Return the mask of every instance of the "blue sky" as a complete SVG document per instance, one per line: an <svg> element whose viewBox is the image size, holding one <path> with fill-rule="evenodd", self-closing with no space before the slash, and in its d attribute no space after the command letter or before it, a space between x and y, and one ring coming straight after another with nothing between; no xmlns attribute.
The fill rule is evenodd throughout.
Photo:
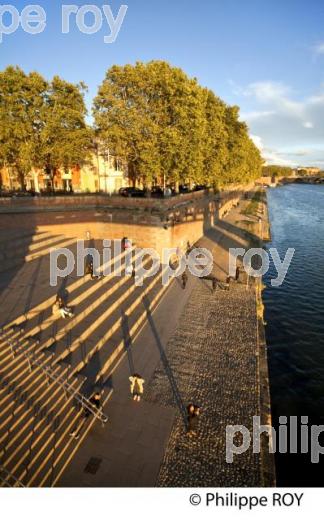
<svg viewBox="0 0 324 520"><path fill-rule="evenodd" d="M133 63L138 60L163 59L183 68L189 75L197 77L200 83L211 88L227 102L241 106L242 119L248 122L251 135L269 162L293 165L317 165L324 168L324 0L116 0L88 1L32 0L46 9L47 25L42 34L34 35L27 34L20 28L12 35L3 35L3 41L0 45L0 69L10 64L19 65L26 71L37 70L49 79L56 73L73 82L83 80L88 86L87 103L90 109L92 99L108 68L113 64ZM95 34L87 35L79 31L75 22L75 14L70 17L70 34L61 34L61 4L95 5L101 8L103 4L109 4L115 17L122 3L129 6L116 41L111 44L104 44L104 36L109 35L110 30L104 14L102 29ZM30 2L7 0L21 12ZM93 17L89 14L84 22L93 24ZM10 17L5 15L4 24L10 24Z"/></svg>

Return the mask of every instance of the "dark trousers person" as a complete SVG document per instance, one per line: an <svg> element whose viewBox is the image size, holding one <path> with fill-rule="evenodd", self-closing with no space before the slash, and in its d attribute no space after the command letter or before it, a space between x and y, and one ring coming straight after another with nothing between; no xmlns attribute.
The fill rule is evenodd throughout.
<svg viewBox="0 0 324 520"><path fill-rule="evenodd" d="M215 292L217 288L218 282L217 278L213 275L210 275L202 277L202 279L207 280L212 282L212 288L213 292Z"/></svg>
<svg viewBox="0 0 324 520"><path fill-rule="evenodd" d="M187 434L189 437L193 437L197 435L199 423L200 409L199 407L193 404L189 404L187 408L188 415L187 416Z"/></svg>
<svg viewBox="0 0 324 520"><path fill-rule="evenodd" d="M86 270L85 274L87 275L89 274L92 280L101 278L100 277L100 275L95 275L94 272L93 262L91 262L86 266Z"/></svg>
<svg viewBox="0 0 324 520"><path fill-rule="evenodd" d="M239 283L240 275L241 271L239 266L238 268L237 266L235 274L235 278L228 276L226 280L227 286L228 291L230 287L230 283L236 281L234 282Z"/></svg>
<svg viewBox="0 0 324 520"><path fill-rule="evenodd" d="M187 284L188 280L188 276L186 272L185 271L182 275L181 280L182 278L182 287L185 291Z"/></svg>
<svg viewBox="0 0 324 520"><path fill-rule="evenodd" d="M82 415L77 422L73 431L71 433L70 431L70 436L75 438L76 440L79 439L81 433L89 417L92 415L90 410L86 407L83 411ZM96 393L93 397L91 397L89 401L92 406L94 411L96 410L100 410L101 408L101 397L100 393Z"/></svg>

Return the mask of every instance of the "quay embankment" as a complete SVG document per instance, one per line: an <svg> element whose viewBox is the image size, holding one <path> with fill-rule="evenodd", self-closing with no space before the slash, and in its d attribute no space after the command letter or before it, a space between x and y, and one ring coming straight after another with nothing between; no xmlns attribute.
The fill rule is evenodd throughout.
<svg viewBox="0 0 324 520"><path fill-rule="evenodd" d="M243 425L252 432L252 418L259 415L261 424L271 425L271 413L267 353L264 330L261 281L253 283L242 276L241 283L233 284L229 292L219 289L214 294L205 283L197 283L183 312L178 329L168 345L167 352L169 365L178 384L178 390L185 402L192 400L201 406L202 411L199 435L193 442L183 435L183 422L180 413L176 417L159 474L158 486L274 486L276 481L273 455L269 454L269 439L263 435L260 454L254 453L251 448L241 455L235 456L232 463L226 463L226 425ZM230 247L255 247L261 245L270 235L266 200L264 190L257 190L247 199L241 200L238 206L221 220L199 241L199 245L210 248L214 257L214 273L219 279L224 280L228 270L228 252ZM151 400L170 406L175 398L161 362L151 381L149 396Z"/></svg>
<svg viewBox="0 0 324 520"><path fill-rule="evenodd" d="M203 190L163 199L141 198L124 198L119 196L97 195L80 195L52 197L38 197L0 198L0 238L11 230L13 237L20 235L32 235L38 233L50 233L70 238L85 239L89 234L95 239L120 239L128 236L136 246L153 248L160 254L163 247L178 247L185 249L188 243L193 244L220 218L237 202L242 195L243 186L233 186L216 194L210 190ZM12 267L3 254L3 265Z"/></svg>
<svg viewBox="0 0 324 520"><path fill-rule="evenodd" d="M167 201L167 208L159 201L153 201L149 212L134 200L121 201L129 208L112 210L101 203L87 209L72 204L68 212L59 201L57 210L30 211L25 200L18 211L3 209L1 217L1 239L7 246L2 249L8 263L0 278L2 288L1 323L22 323L22 336L39 337L37 348L40 353L51 352L50 363L65 370L65 361L75 382L84 392L92 381L102 385L108 400L104 410L110 418L105 429L93 419L77 442L68 435L79 416L69 400L55 401L55 410L50 408L49 390L44 383L44 406L35 431L30 418L22 430L19 426L23 416L31 417L30 400L23 403L13 387L7 385L4 397L7 408L0 408L0 414L10 414L9 404L19 401L22 414L8 432L4 421L0 427L6 446L6 467L26 485L83 486L242 486L273 485L275 481L272 461L263 445L261 454L254 454L250 448L244 454L235 456L232 464L226 462L226 425L241 424L252 430L252 417L258 415L269 423L271 418L265 343L262 339L263 324L256 303L257 287L243 276L239 283L233 283L227 292L223 285L228 273L228 252L230 247L250 247L268 234L266 202L252 190L246 198L243 192L233 191L217 196L201 193ZM110 238L111 224L118 226L119 237L132 234L137 226L140 241L140 229L151 228L143 243L176 244L187 239L211 250L214 258L214 274L221 282L215 293L209 281L190 277L185 292L177 279L166 292L155 279L139 292L128 279L106 286L106 280L94 282L72 278L63 282L76 309L76 318L62 326L48 315L56 289L48 287L48 253L51 246L75 247L75 238L83 238L91 224L93 245L102 238ZM202 408L197 438L189 439L185 433L184 409L190 401ZM130 399L128 377L134 369L145 378L145 393L139 407ZM17 371L26 367L19 358L9 364ZM3 356L9 356L7 342L2 339ZM125 220L120 224L114 216L125 211ZM13 271L7 268L19 257L21 262ZM10 367L4 364L6 381L11 379ZM4 333L15 337L18 333L14 328ZM149 222L141 227L141 219L145 213ZM60 388L53 382L53 390L60 397ZM33 438L33 453L26 449ZM102 221L106 211L114 217ZM33 374L28 374L29 385L33 383ZM158 221L152 222L159 207ZM64 407L69 415L61 415ZM40 448L45 456L39 458ZM55 236L66 225L65 231Z"/></svg>
<svg viewBox="0 0 324 520"><path fill-rule="evenodd" d="M122 412L121 405L129 406L127 399L113 396L111 404L112 418L121 424L112 427L94 452L94 440L98 441L100 434L99 427L91 434L62 477L58 485L80 485L80 474L88 453L100 457L100 447L106 451L107 462L103 461L104 469L95 476L81 478L88 485L138 485L143 482L148 486L172 487L177 486L244 486L275 486L274 459L268 451L268 438L263 438L261 453L253 453L251 446L245 453L235 456L232 463L226 462L226 425L242 425L252 431L254 416L259 416L262 424L271 424L268 370L263 318L260 314L260 302L256 298L259 287L242 276L240 283L233 283L229 292L220 287L214 293L210 282L191 278L185 302L176 299L174 292L181 285L176 283L133 344L133 352L137 367L144 355L151 360L146 365L146 387L140 415L136 417L136 423L127 424L128 420L117 418L115 412ZM212 251L214 260L213 274L224 283L228 272L228 252L230 247L248 247L260 245L259 229L263 237L269 237L266 199L253 190L247 198L236 199L223 210L223 218L215 220L214 224L196 244ZM185 408L191 401L202 408L197 438L186 437ZM128 370L120 366L119 379ZM150 431L153 425L158 428L154 438ZM176 308L178 314L177 321L171 322ZM161 313L168 322L161 327ZM127 464L127 475L119 476ZM111 449L115 447L118 455L111 455ZM128 444L131 437L133 449Z"/></svg>

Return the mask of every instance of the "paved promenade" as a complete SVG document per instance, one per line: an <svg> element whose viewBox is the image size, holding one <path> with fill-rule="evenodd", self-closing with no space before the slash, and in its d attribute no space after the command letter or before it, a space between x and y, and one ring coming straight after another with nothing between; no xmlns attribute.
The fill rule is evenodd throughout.
<svg viewBox="0 0 324 520"><path fill-rule="evenodd" d="M249 451L235 459L233 465L225 462L225 428L227 424L242 424L250 428L253 415L260 414L255 295L253 288L246 289L245 284L234 284L230 292L219 289L213 294L210 282L191 278L185 292L176 281L153 314L148 313L147 324L128 350L113 376L113 394L105 409L110 421L105 428L95 425L78 451L57 485L63 486L257 486L261 484L261 459ZM228 247L246 247L250 238L238 222L247 219L240 214L241 207L233 211L200 241L200 245L212 250L215 262L214 273L224 281L228 270ZM185 405L193 401L202 407L198 438L189 440L185 434L183 414ZM138 404L130 400L128 377L135 368L146 380L144 399Z"/></svg>
<svg viewBox="0 0 324 520"><path fill-rule="evenodd" d="M211 295L208 287L201 283L195 286L176 332L168 346L167 356L181 395L185 403L193 402L201 407L200 427L196 440L184 436L184 426L182 418L178 415L173 427L157 483L160 486L260 486L260 459L249 451L235 458L233 464L225 464L225 429L228 424L241 424L251 428L253 415L259 415L258 382L257 378L255 304L254 291L234 286L231 292L220 291ZM147 399L172 407L173 397L162 362L153 375Z"/></svg>

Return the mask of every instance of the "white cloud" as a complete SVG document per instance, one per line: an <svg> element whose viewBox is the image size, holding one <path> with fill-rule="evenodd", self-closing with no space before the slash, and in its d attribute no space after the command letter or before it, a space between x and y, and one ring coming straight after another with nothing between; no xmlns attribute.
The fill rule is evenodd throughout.
<svg viewBox="0 0 324 520"><path fill-rule="evenodd" d="M265 81L252 83L246 87L239 88L235 85L236 94L239 98L238 103L243 109L240 119L247 121L251 134L259 139L259 145L263 147L263 153L266 160L283 164L300 165L300 155L297 150L307 150L307 154L304 154L305 165L320 164L324 169L324 153L323 149L324 137L324 85L320 85L319 89L312 96L297 98L295 92L288 86L280 82Z"/></svg>
<svg viewBox="0 0 324 520"><path fill-rule="evenodd" d="M263 157L267 164L273 164L292 167L295 165L293 161L283 157L276 151L266 147L263 142L261 137L256 135L251 134L251 138L260 151Z"/></svg>
<svg viewBox="0 0 324 520"><path fill-rule="evenodd" d="M248 112L244 113L244 112L240 114L240 119L247 122L255 120L269 116L274 114L274 112L272 111L251 111L253 112Z"/></svg>
<svg viewBox="0 0 324 520"><path fill-rule="evenodd" d="M289 94L290 90L287 86L282 83L278 82L266 81L259 82L251 83L244 91L245 96L252 96L256 97L259 101L264 102L280 99Z"/></svg>
<svg viewBox="0 0 324 520"><path fill-rule="evenodd" d="M264 106L270 106L276 110L280 109L292 114L302 116L303 112L303 104L292 100L290 97L292 93L291 88L279 82L263 81L265 82L258 82L250 84L244 91L244 95L251 97Z"/></svg>
<svg viewBox="0 0 324 520"><path fill-rule="evenodd" d="M324 55L324 42L320 42L314 46L313 49L314 53L317 55Z"/></svg>

